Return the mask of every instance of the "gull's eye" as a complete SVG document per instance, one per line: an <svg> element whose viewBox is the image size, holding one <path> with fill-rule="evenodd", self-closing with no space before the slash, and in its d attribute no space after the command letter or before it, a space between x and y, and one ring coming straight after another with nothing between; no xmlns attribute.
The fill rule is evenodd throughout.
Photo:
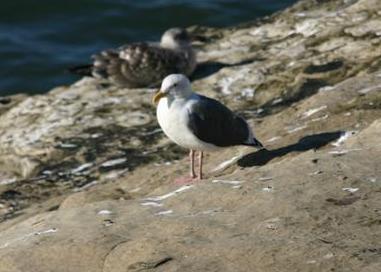
<svg viewBox="0 0 381 272"><path fill-rule="evenodd" d="M185 31L181 31L181 32L176 34L175 37L176 40L183 41L189 40L188 33Z"/></svg>
<svg viewBox="0 0 381 272"><path fill-rule="evenodd" d="M177 83L175 83L174 82L173 87L177 87Z"/></svg>

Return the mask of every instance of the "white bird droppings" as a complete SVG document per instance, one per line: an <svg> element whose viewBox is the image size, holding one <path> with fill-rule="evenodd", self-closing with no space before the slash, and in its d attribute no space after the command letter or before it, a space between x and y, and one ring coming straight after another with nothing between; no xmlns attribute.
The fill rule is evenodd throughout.
<svg viewBox="0 0 381 272"><path fill-rule="evenodd" d="M20 237L14 239L10 241L3 243L5 244L0 245L0 249L1 249L5 248L14 243L26 240L27 239L30 237L34 236L38 236L46 234L54 233L58 231L58 229L56 228L52 228L46 230L33 232L26 234Z"/></svg>
<svg viewBox="0 0 381 272"><path fill-rule="evenodd" d="M356 149L340 150L334 150L327 153L334 155L339 156L349 153L347 152L358 151L363 150L360 148L354 148Z"/></svg>
<svg viewBox="0 0 381 272"><path fill-rule="evenodd" d="M342 188L343 191L347 191L348 192L353 193L359 190L359 188L356 188L348 187L346 188Z"/></svg>
<svg viewBox="0 0 381 272"><path fill-rule="evenodd" d="M272 177L261 177L260 176L259 181L266 181L271 180L274 178Z"/></svg>
<svg viewBox="0 0 381 272"><path fill-rule="evenodd" d="M108 210L102 210L98 212L98 215L107 215L112 214L112 212Z"/></svg>
<svg viewBox="0 0 381 272"><path fill-rule="evenodd" d="M151 201L147 202L144 202L140 204L143 206L150 206L159 207L163 206L163 204Z"/></svg>
<svg viewBox="0 0 381 272"><path fill-rule="evenodd" d="M72 172L73 174L82 172L82 171L87 169L93 166L93 163L87 163L83 164L74 169L71 170L71 174Z"/></svg>
<svg viewBox="0 0 381 272"><path fill-rule="evenodd" d="M225 180L213 180L212 183L218 183L227 184L234 185L238 185L243 183L243 181L231 180L233 181Z"/></svg>
<svg viewBox="0 0 381 272"><path fill-rule="evenodd" d="M72 148L76 148L77 146L78 145L67 143L60 143L59 145L58 143L58 147L63 148L68 148L68 149Z"/></svg>
<svg viewBox="0 0 381 272"><path fill-rule="evenodd" d="M211 171L214 172L222 170L231 165L235 163L240 157L241 156L234 156L234 157L228 160L221 163L216 167Z"/></svg>
<svg viewBox="0 0 381 272"><path fill-rule="evenodd" d="M15 178L9 178L11 179L6 179L0 180L0 185L5 185L13 183L17 181L17 179Z"/></svg>
<svg viewBox="0 0 381 272"><path fill-rule="evenodd" d="M381 90L381 84L379 85L378 85L362 89L358 91L360 94L364 94L363 95L368 93L369 92L376 90Z"/></svg>
<svg viewBox="0 0 381 272"><path fill-rule="evenodd" d="M274 100L273 100L271 104L274 105L281 103L283 100L282 98L278 98Z"/></svg>
<svg viewBox="0 0 381 272"><path fill-rule="evenodd" d="M51 228L53 229L49 229L44 231L35 232L34 235L39 235L51 233L54 233L58 231L56 228Z"/></svg>
<svg viewBox="0 0 381 272"><path fill-rule="evenodd" d="M121 164L126 162L128 160L125 158L117 158L119 159L110 160L105 162L100 165L103 167L110 167Z"/></svg>
<svg viewBox="0 0 381 272"><path fill-rule="evenodd" d="M322 110L326 109L328 107L325 105L320 107L312 109L311 109L307 111L302 114L302 119L308 118L309 116L313 115Z"/></svg>
<svg viewBox="0 0 381 272"><path fill-rule="evenodd" d="M311 119L311 122L315 122L320 121L327 119L329 115L327 114L324 115L324 116Z"/></svg>
<svg viewBox="0 0 381 272"><path fill-rule="evenodd" d="M281 138L282 137L276 136L271 138L267 140L265 141L267 142L273 142Z"/></svg>
<svg viewBox="0 0 381 272"><path fill-rule="evenodd" d="M250 98L254 97L255 91L255 90L250 88L246 88L241 91L241 96L245 98Z"/></svg>
<svg viewBox="0 0 381 272"><path fill-rule="evenodd" d="M265 192L272 192L273 191L273 187L272 186L269 186L262 188L262 191Z"/></svg>
<svg viewBox="0 0 381 272"><path fill-rule="evenodd" d="M174 213L173 212L173 210L165 210L167 211L162 211L155 214L157 215L166 215Z"/></svg>
<svg viewBox="0 0 381 272"><path fill-rule="evenodd" d="M176 195L193 187L193 185L185 185L172 192L159 196L154 197L150 197L143 200L150 201L155 201L155 202L167 199L168 198Z"/></svg>
<svg viewBox="0 0 381 272"><path fill-rule="evenodd" d="M288 130L289 135L290 134L304 129L308 126L305 125L301 125L303 126L296 127Z"/></svg>

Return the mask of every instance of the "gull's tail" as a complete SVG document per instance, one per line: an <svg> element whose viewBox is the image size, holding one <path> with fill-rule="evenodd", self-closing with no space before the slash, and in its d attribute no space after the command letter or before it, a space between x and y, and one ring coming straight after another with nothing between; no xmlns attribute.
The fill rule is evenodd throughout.
<svg viewBox="0 0 381 272"><path fill-rule="evenodd" d="M265 149L263 145L258 139L254 138L253 137L254 146L260 148L261 149Z"/></svg>
<svg viewBox="0 0 381 272"><path fill-rule="evenodd" d="M72 67L71 67L67 69L70 73L79 75L84 76L92 76L93 69L93 65L91 64L87 64L83 65L80 65Z"/></svg>
<svg viewBox="0 0 381 272"><path fill-rule="evenodd" d="M251 137L249 141L245 142L243 145L255 147L259 149L263 149L266 150L266 149L262 143L257 139L255 137Z"/></svg>

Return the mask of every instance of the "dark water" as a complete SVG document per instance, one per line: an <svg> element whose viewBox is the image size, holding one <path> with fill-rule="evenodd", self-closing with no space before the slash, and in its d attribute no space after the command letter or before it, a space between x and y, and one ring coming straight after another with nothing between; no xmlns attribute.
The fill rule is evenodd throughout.
<svg viewBox="0 0 381 272"><path fill-rule="evenodd" d="M88 62L90 55L102 49L119 46L127 42L158 39L164 30L174 26L204 25L211 26L228 26L251 20L269 14L286 7L297 0L206 0L202 1L194 0L179 1L173 0L132 0L128 1L116 0L3 0L0 6L0 96L19 92L36 93L41 93L48 90L56 85L70 83L77 79L64 71L67 67Z"/></svg>

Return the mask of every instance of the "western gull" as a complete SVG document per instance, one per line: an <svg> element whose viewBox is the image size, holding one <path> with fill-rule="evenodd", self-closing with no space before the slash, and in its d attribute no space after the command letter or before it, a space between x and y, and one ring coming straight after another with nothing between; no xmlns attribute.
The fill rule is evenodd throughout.
<svg viewBox="0 0 381 272"><path fill-rule="evenodd" d="M68 70L74 73L93 77L103 79L113 84L124 87L131 88L157 86L165 76L175 73L181 73L190 76L196 68L196 56L191 43L191 37L185 29L179 28L171 28L162 35L160 43L155 43L141 42L128 44L118 48L105 50L92 56L94 61L93 64L74 67Z"/></svg>
<svg viewBox="0 0 381 272"><path fill-rule="evenodd" d="M195 151L199 151L199 165L198 178L203 179L202 167L203 151L214 151L226 147L241 145L263 148L263 146L255 137L247 122L218 101L196 93L192 91L190 82L186 76L181 74L171 74L164 79L159 90L153 98L153 103L157 104L157 117L159 124L164 132L172 141L181 146L190 150L190 180L197 178L194 167L194 161Z"/></svg>

